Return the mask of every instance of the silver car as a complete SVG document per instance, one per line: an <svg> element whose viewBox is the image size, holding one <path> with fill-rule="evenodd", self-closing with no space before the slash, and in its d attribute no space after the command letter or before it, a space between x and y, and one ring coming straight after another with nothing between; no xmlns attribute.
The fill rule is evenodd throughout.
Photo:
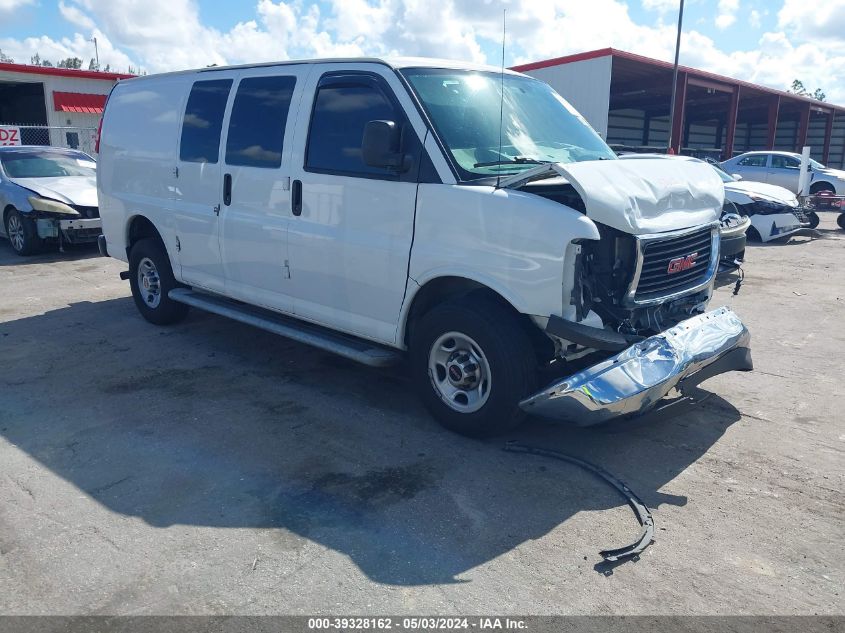
<svg viewBox="0 0 845 633"><path fill-rule="evenodd" d="M0 234L8 238L14 251L21 255L28 255L38 251L45 242L55 242L61 247L63 242L73 243L94 242L101 233L96 187L96 161L86 153L76 150L44 146L0 146L0 208L3 214Z"/></svg>
<svg viewBox="0 0 845 633"><path fill-rule="evenodd" d="M743 180L767 183L788 189L794 193L798 193L801 158L800 154L781 151L752 151L734 157L721 163L721 168L729 174L741 176ZM810 159L809 163L810 177L810 195L826 191L839 195L845 195L845 171L826 167L817 161Z"/></svg>

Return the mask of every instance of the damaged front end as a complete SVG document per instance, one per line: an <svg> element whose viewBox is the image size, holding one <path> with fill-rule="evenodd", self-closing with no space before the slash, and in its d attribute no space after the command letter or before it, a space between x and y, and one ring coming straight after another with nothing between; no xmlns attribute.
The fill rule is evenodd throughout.
<svg viewBox="0 0 845 633"><path fill-rule="evenodd" d="M600 238L572 240L570 248L573 273L563 285L563 312L536 321L555 344L556 355L565 367L604 352L603 361L557 381L519 403L526 412L547 417L565 418L586 426L648 411L675 388L685 389L723 371L752 370L748 330L729 308L705 312L713 292L721 253L723 235L734 236L719 223L724 201L722 184L711 168L700 163L646 159L539 166L502 182L506 185L558 202L587 215L594 222ZM744 233L746 221L736 228Z"/></svg>
<svg viewBox="0 0 845 633"><path fill-rule="evenodd" d="M581 425L592 425L616 418L644 413L653 407L675 387L683 393L709 377L730 371L750 371L753 367L750 352L750 336L748 330L734 312L726 306L685 320L666 331L638 342L600 363L555 382L519 403L522 409L534 415L572 420Z"/></svg>

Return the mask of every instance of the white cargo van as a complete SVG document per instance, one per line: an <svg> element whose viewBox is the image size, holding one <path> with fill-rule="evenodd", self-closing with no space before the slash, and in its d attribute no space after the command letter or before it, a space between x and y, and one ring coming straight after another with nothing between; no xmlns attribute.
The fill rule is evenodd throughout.
<svg viewBox="0 0 845 633"><path fill-rule="evenodd" d="M546 84L518 73L441 61L360 59L307 61L197 70L120 81L109 97L101 128L98 186L103 229L100 251L129 263L128 277L137 308L148 321L163 325L180 321L190 306L225 315L376 367L391 364L408 352L410 371L426 405L442 424L461 433L484 436L514 426L528 412L589 424L648 410L674 388L683 389L719 372L751 369L748 331L728 308L706 312L718 261L723 185L710 166L682 161L620 161L582 117Z"/></svg>

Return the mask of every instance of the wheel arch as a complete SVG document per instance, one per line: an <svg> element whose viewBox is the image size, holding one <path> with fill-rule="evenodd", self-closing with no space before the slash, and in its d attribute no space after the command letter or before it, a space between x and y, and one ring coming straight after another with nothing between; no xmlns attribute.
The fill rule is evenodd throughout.
<svg viewBox="0 0 845 633"><path fill-rule="evenodd" d="M826 190L831 191L835 194L838 193L837 189L834 183L827 180L819 180L811 184L810 191L811 194Z"/></svg>
<svg viewBox="0 0 845 633"><path fill-rule="evenodd" d="M469 295L484 296L504 306L516 316L538 353L538 357L554 353L553 343L534 323L527 315L518 309L517 302L485 281L458 274L444 274L431 278L419 285L410 280L409 288L414 287L415 291L407 297L400 319L398 342L408 349L415 322L435 307L445 302Z"/></svg>
<svg viewBox="0 0 845 633"><path fill-rule="evenodd" d="M141 214L137 214L130 217L126 225L125 237L124 235L127 257L131 249L134 244L141 239L148 238L158 239L166 247L161 232L149 218Z"/></svg>

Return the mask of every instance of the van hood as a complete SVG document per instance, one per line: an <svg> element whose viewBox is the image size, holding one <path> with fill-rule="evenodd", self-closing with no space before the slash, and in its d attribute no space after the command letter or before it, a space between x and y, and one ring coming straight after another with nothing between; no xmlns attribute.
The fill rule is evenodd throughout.
<svg viewBox="0 0 845 633"><path fill-rule="evenodd" d="M785 188L767 183L751 181L738 181L723 184L729 200L732 193L744 194L750 198L761 198L765 200L779 203L788 206L795 207L799 205L795 194L791 191Z"/></svg>
<svg viewBox="0 0 845 633"><path fill-rule="evenodd" d="M13 183L30 190L43 197L55 200L72 205L98 207L95 176L63 176L61 177L29 178L16 178L10 179Z"/></svg>
<svg viewBox="0 0 845 633"><path fill-rule="evenodd" d="M583 200L587 216L593 220L631 234L649 234L697 226L718 221L724 200L724 189L721 179L708 164L689 161L668 161L664 159L642 159L629 161L615 160L544 164L501 180L500 187L518 188L531 181L558 176L564 178L577 192Z"/></svg>

